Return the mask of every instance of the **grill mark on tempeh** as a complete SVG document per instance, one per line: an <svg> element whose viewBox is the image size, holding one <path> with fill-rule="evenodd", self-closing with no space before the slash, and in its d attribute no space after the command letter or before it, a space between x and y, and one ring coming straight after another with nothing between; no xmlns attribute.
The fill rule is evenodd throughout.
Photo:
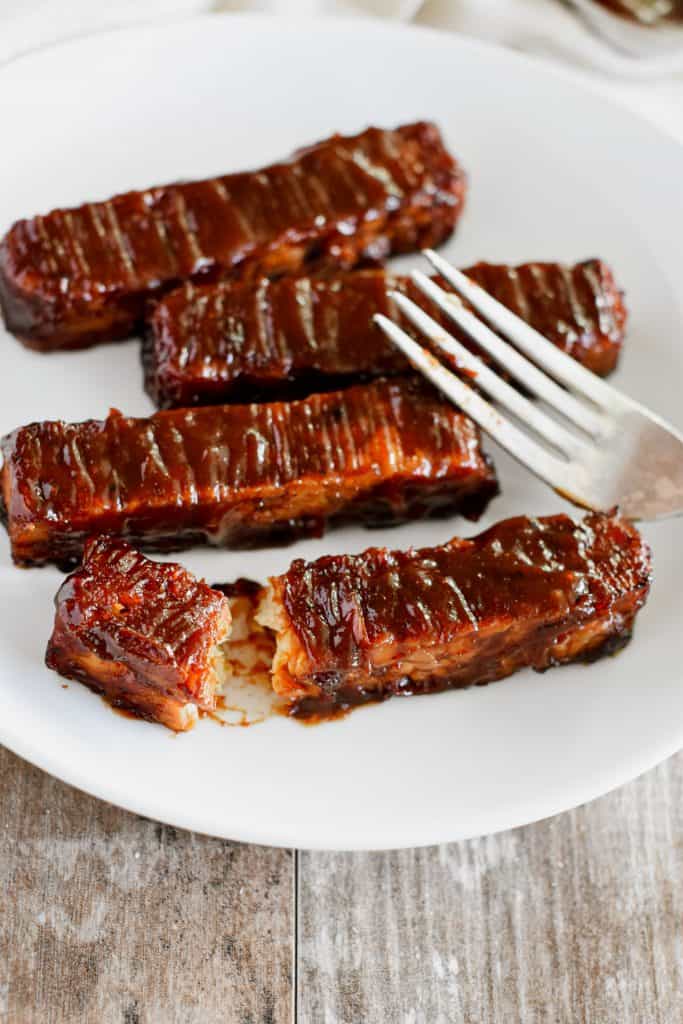
<svg viewBox="0 0 683 1024"><path fill-rule="evenodd" d="M77 260L79 272L86 278L90 273L90 268L88 263L82 246L77 236L72 220L71 213L64 213L64 220L71 242L73 250Z"/></svg>
<svg viewBox="0 0 683 1024"><path fill-rule="evenodd" d="M61 269L57 259L52 241L46 229L44 216L37 216L34 221L36 232L40 237L43 243L43 247L41 255L45 257L50 271L57 277L62 273ZM42 273L42 259L38 265L38 270Z"/></svg>
<svg viewBox="0 0 683 1024"><path fill-rule="evenodd" d="M126 273L127 278L134 286L135 278L135 266L119 223L118 217L114 205L110 203L105 205L107 215L111 229L112 236L120 262Z"/></svg>

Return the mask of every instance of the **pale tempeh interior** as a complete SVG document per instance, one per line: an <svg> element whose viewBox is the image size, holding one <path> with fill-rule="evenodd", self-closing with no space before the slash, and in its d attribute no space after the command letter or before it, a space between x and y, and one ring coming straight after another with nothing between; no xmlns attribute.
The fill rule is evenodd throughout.
<svg viewBox="0 0 683 1024"><path fill-rule="evenodd" d="M214 663L218 684L216 689L217 709L210 715L222 724L244 726L259 723L287 703L272 690L271 675L276 647L275 635L257 615L261 595L238 594L228 597L232 615L232 626L228 638L216 648Z"/></svg>

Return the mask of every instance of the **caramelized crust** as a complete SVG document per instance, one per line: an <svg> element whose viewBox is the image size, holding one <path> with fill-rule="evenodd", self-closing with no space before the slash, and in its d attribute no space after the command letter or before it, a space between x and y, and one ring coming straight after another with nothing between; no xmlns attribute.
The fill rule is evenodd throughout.
<svg viewBox="0 0 683 1024"><path fill-rule="evenodd" d="M337 708L399 695L431 692L498 680L527 665L539 670L570 661L588 661L618 649L629 640L636 614L646 599L650 584L650 552L633 526L618 518L591 514L577 525L565 515L536 519L521 517L505 520L472 540L455 539L439 548L405 551L369 550L358 556L327 556L310 563L297 559L284 575L272 578L270 592L259 611L259 620L277 632L277 648L273 666L273 688L292 703L294 713L304 716L331 713Z"/></svg>
<svg viewBox="0 0 683 1024"><path fill-rule="evenodd" d="M336 136L295 153L291 160L256 171L127 193L108 200L16 222L0 244L0 301L7 328L29 346L43 350L77 348L130 335L140 325L147 301L185 280L211 280L230 272L247 279L262 275L275 276L311 265L350 268L366 257L377 258L441 243L452 231L462 209L466 186L464 174L445 148L436 126L423 122L388 130L371 128L353 137Z"/></svg>
<svg viewBox="0 0 683 1024"><path fill-rule="evenodd" d="M54 629L46 654L47 665L67 678L76 679L103 695L111 703L180 732L193 727L199 709L212 710L215 706L216 675L213 667L216 648L228 635L231 618L227 599L178 565L152 562L121 540L100 537L87 543L82 567L64 581L55 599L56 611Z"/></svg>
<svg viewBox="0 0 683 1024"><path fill-rule="evenodd" d="M400 315L386 293L390 287L407 293L452 333L460 332L406 277L398 277L377 269L317 277L284 278L276 281L263 279L243 285L226 282L200 287L190 283L168 295L155 307L143 345L146 389L159 408L300 397L378 376L407 372L408 363L375 325L372 317L379 312L399 320L409 333L420 340L420 334ZM625 330L626 312L609 266L597 259L571 266L548 263L529 263L517 267L480 263L464 272L564 351L598 374L607 375L616 365Z"/></svg>
<svg viewBox="0 0 683 1024"><path fill-rule="evenodd" d="M131 419L113 411L105 421L33 423L10 434L1 443L4 460L0 482L13 558L18 565L76 564L89 534L108 533L125 537L149 549L170 550L200 542L232 547L289 540L305 534L320 534L329 520L356 519L375 526L455 510L476 518L497 490L495 472L481 448L478 428L421 380L397 378L286 404L217 407L163 412L146 419Z"/></svg>

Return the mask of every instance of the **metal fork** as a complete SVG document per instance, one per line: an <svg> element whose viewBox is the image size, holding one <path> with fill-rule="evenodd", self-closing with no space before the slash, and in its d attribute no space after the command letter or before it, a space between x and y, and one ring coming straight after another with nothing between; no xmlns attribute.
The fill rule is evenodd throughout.
<svg viewBox="0 0 683 1024"><path fill-rule="evenodd" d="M476 382L476 390L445 366L386 315L377 314L374 319L384 333L422 373L516 459L569 500L585 508L606 511L618 506L623 515L633 520L651 520L683 514L683 435L654 413L600 379L563 352L436 253L428 249L423 254L457 294L445 290L418 269L411 276L419 290L490 356L503 369L552 410L552 415L509 384L407 296L393 289L389 294L399 311L438 349L453 360L460 373ZM504 407L522 426L518 425L500 411ZM480 391L491 397L496 406L483 398Z"/></svg>

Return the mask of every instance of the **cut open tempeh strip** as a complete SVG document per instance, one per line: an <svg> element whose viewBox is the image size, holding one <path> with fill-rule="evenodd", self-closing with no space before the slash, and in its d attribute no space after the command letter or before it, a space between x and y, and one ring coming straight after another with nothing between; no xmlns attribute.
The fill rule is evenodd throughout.
<svg viewBox="0 0 683 1024"><path fill-rule="evenodd" d="M269 684L275 637L254 619L263 588L247 579L212 588L179 565L152 561L118 538L99 537L87 543L82 566L65 580L56 596L54 629L46 653L46 665L63 676L83 683L115 706L179 732L193 728L200 714L208 714L225 724L242 725L262 720L282 703Z"/></svg>
<svg viewBox="0 0 683 1024"><path fill-rule="evenodd" d="M540 671L566 662L591 661L620 649L631 638L635 617L647 598L651 580L650 551L634 527L615 516L589 514L578 524L564 514L537 519L519 517L503 521L477 537L422 550L392 551L374 548L355 556L326 556L309 563L297 560L265 589L247 582L210 589L178 566L153 563L116 538L102 538L87 545L83 566L67 579L57 594L55 626L47 653L48 666L105 694L108 700L180 731L192 726L199 710L215 713L223 701L244 722L256 705L258 719L279 702L279 709L299 718L328 718L357 705L398 695L422 694L494 681L528 666ZM232 601L232 629L229 625L228 598ZM238 681L237 697L228 694Z"/></svg>

